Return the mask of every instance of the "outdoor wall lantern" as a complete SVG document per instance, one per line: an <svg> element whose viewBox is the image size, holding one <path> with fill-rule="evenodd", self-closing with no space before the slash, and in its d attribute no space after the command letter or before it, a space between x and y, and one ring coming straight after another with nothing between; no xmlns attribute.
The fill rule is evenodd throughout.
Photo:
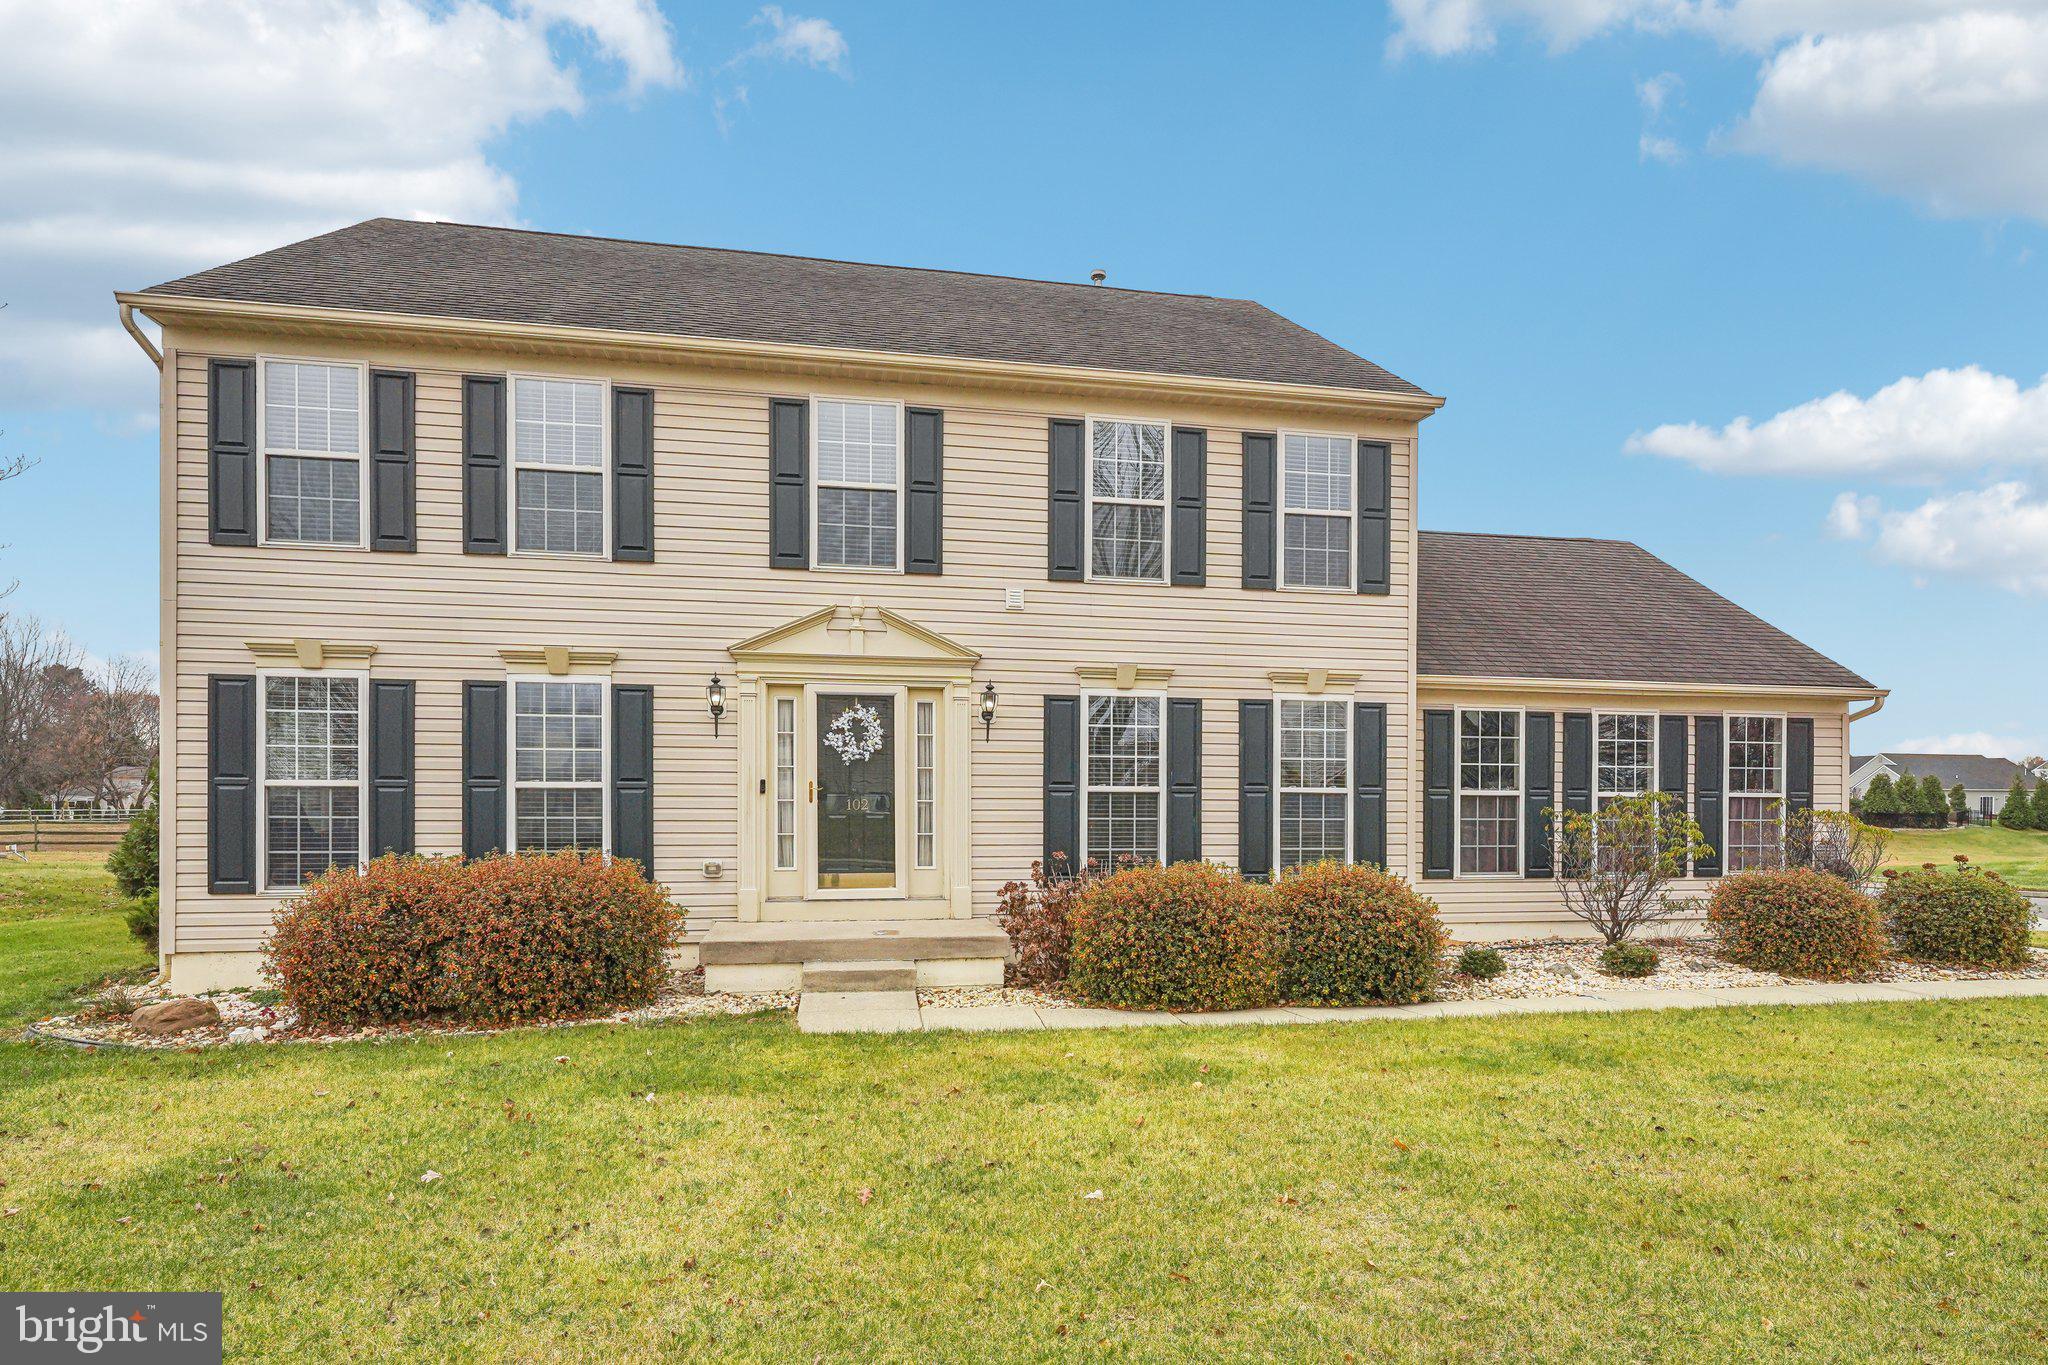
<svg viewBox="0 0 2048 1365"><path fill-rule="evenodd" d="M992 736L992 727L997 707L998 698L992 680L985 685L980 697L979 714L985 729L985 740Z"/></svg>
<svg viewBox="0 0 2048 1365"><path fill-rule="evenodd" d="M715 738L718 734L720 721L725 711L725 687L720 677L715 673L707 688L707 705L709 714L713 722Z"/></svg>

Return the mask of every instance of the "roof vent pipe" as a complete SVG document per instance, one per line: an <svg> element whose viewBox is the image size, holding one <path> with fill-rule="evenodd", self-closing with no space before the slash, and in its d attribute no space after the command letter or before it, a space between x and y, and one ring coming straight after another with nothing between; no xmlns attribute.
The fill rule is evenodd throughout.
<svg viewBox="0 0 2048 1365"><path fill-rule="evenodd" d="M1090 283L1096 285L1101 285L1106 281L1107 275L1106 271L1098 268L1092 271L1090 275Z"/></svg>

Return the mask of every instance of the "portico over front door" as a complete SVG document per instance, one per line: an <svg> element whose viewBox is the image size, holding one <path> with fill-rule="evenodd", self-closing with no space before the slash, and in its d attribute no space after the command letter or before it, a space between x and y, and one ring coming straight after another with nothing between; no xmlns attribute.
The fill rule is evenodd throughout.
<svg viewBox="0 0 2048 1365"><path fill-rule="evenodd" d="M896 615L856 603L827 609L731 647L739 678L740 919L862 919L961 917L971 914L969 743L975 654Z"/></svg>

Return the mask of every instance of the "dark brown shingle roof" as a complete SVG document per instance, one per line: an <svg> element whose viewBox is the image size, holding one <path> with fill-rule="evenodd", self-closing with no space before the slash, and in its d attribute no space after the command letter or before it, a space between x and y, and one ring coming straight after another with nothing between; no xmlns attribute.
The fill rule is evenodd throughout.
<svg viewBox="0 0 2048 1365"><path fill-rule="evenodd" d="M1420 535L1418 667L1424 675L1543 678L1726 685L1869 688L1867 681L1629 542L1422 531Z"/></svg>
<svg viewBox="0 0 2048 1365"><path fill-rule="evenodd" d="M275 304L568 326L1318 386L1421 396L1425 391L1251 301L445 223L376 219L153 287L148 293Z"/></svg>

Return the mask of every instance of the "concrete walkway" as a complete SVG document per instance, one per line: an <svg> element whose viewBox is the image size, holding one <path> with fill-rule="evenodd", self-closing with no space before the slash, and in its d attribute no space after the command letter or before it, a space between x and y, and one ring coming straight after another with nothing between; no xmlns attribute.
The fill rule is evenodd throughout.
<svg viewBox="0 0 2048 1365"><path fill-rule="evenodd" d="M2005 996L2048 996L2048 978L1933 982L1812 984L1691 989L1605 989L1588 995L1436 1002L1416 1005L1339 1008L1280 1007L1221 1013L1130 1012L1087 1008L1037 1008L1020 1005L919 1006L914 992L805 993L800 1000L797 1023L803 1032L894 1032L942 1029L984 1031L1166 1026L1283 1025L1308 1023L1772 1005L1801 1005L1965 999Z"/></svg>

